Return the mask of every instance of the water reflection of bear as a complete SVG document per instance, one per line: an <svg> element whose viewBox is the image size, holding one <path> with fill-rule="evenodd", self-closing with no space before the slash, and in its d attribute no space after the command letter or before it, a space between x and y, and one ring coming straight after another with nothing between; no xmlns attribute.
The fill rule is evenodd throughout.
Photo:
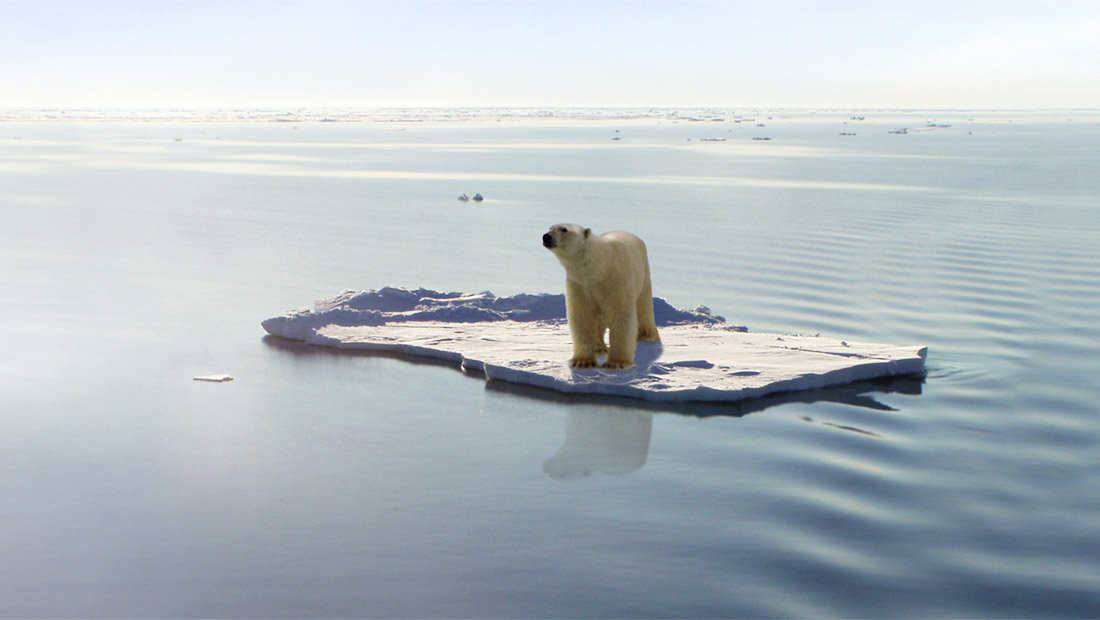
<svg viewBox="0 0 1100 620"><path fill-rule="evenodd" d="M544 462L543 471L555 478L572 479L590 475L595 471L619 475L632 473L646 464L652 428L653 413L631 410L616 410L600 407L569 412L567 417L565 443L553 457Z"/></svg>

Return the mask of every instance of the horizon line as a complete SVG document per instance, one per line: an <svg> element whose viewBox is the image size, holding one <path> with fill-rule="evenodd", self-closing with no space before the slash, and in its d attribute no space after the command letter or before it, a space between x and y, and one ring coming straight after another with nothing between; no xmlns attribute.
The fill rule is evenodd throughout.
<svg viewBox="0 0 1100 620"><path fill-rule="evenodd" d="M143 111L166 110L224 111L331 110L566 110L721 110L725 111L745 109L758 110L805 110L809 111L830 110L923 111L1060 111L1065 110L1100 111L1100 106L1033 106L1011 107L923 106L830 105L745 105L689 104L665 105L625 104L621 105L599 104L574 104L466 105L452 104L430 105L364 105L342 104L257 104L253 105L187 104L140 105L34 105L16 104L12 105L0 104L0 110L41 111Z"/></svg>

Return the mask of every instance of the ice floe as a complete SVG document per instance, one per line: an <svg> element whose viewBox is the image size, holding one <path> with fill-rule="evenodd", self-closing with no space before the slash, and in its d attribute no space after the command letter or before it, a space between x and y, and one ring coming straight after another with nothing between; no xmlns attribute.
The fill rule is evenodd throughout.
<svg viewBox="0 0 1100 620"><path fill-rule="evenodd" d="M730 402L782 392L821 388L881 377L923 374L926 347L863 343L818 336L748 332L744 327L731 326L703 306L692 310L677 309L663 299L653 299L662 342L639 342L634 367L626 370L571 369L567 362L572 353L563 295L531 294L497 297L488 292L471 294L388 287L376 290L347 291L316 301L312 308L299 309L262 322L269 334L322 346L408 354L443 359L485 374L486 378L553 389L561 392L623 396L661 402L714 401Z"/></svg>

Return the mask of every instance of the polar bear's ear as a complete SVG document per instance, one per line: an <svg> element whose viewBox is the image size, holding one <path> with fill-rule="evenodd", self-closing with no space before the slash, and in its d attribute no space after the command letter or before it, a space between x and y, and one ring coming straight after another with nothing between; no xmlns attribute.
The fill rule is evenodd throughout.
<svg viewBox="0 0 1100 620"><path fill-rule="evenodd" d="M586 228L584 231L584 238L588 239L587 238L591 235L591 230L590 228Z"/></svg>

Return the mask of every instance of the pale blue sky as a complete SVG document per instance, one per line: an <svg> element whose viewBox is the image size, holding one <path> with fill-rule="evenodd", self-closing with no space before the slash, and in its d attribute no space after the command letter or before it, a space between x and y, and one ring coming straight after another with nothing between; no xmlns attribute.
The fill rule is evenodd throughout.
<svg viewBox="0 0 1100 620"><path fill-rule="evenodd" d="M973 108L1100 108L1100 2L1092 0L992 1L684 1L340 1L0 0L0 107L303 106L338 107L433 106L645 106Z"/></svg>

